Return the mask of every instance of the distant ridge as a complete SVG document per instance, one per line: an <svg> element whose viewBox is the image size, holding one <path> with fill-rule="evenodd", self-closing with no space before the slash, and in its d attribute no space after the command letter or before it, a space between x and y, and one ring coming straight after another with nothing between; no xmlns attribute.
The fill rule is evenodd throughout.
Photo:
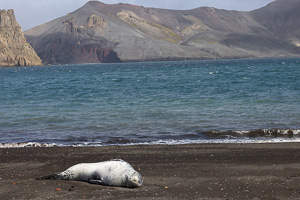
<svg viewBox="0 0 300 200"><path fill-rule="evenodd" d="M231 11L207 7L196 8L191 10L173 10L149 8L127 4L106 4L96 1L90 1L76 11L47 23L36 27L25 32L26 38L37 52L45 64L88 63L142 61L168 60L205 59L238 58L279 57L300 57L300 25L299 18L300 0L278 0L262 8L249 12Z"/></svg>

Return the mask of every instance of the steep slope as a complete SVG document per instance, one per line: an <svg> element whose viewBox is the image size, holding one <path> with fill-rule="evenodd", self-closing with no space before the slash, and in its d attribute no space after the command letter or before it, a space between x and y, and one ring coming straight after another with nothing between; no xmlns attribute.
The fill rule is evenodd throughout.
<svg viewBox="0 0 300 200"><path fill-rule="evenodd" d="M45 64L46 63L56 64L63 63L81 63L114 62L118 62L120 61L113 49L118 43L109 41L97 33L107 24L105 19L95 15L85 14L81 14L83 15L79 18L74 15L66 16L35 28L26 32L26 36L28 40L34 47ZM81 20L81 17L86 18L86 20L78 25L78 20Z"/></svg>
<svg viewBox="0 0 300 200"><path fill-rule="evenodd" d="M267 6L257 10L251 12L254 18L270 31L270 35L271 34L280 39L284 39L290 41L295 45L300 46L300 14L299 10L300 6L300 0L277 0Z"/></svg>
<svg viewBox="0 0 300 200"><path fill-rule="evenodd" d="M12 10L0 10L0 67L7 66L21 66L38 65L42 65L40 58L37 55L32 47L27 43L21 28L17 22L15 18L14 11Z"/></svg>
<svg viewBox="0 0 300 200"><path fill-rule="evenodd" d="M81 8L65 16L29 30L25 33L27 38L44 62L52 64L61 63L111 62L128 61L165 60L204 59L233 58L291 56L298 56L300 52L296 45L289 40L279 39L277 34L272 34L271 28L266 25L261 19L263 11L243 12L222 10L208 7L197 8L192 10L172 10L148 8L126 4L106 4L96 1L90 1Z"/></svg>

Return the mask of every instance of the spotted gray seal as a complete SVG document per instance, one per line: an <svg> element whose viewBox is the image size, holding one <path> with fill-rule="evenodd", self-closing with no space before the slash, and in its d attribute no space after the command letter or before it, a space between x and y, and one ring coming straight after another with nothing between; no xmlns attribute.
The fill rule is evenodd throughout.
<svg viewBox="0 0 300 200"><path fill-rule="evenodd" d="M60 173L50 175L37 178L35 179L38 180L48 179L57 180L70 180L85 181L90 183L104 185L108 186L131 187L129 188L137 187L141 186L143 182L143 178L140 173L135 170L130 164L120 159L116 159L108 161L93 163L85 163L77 164Z"/></svg>

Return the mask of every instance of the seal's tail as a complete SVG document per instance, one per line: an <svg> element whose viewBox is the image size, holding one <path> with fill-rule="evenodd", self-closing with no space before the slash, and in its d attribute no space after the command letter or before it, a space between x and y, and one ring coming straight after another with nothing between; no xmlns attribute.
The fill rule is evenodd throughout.
<svg viewBox="0 0 300 200"><path fill-rule="evenodd" d="M49 175L36 178L35 180L43 180L47 179L54 180L61 180L64 178L59 174L53 174Z"/></svg>

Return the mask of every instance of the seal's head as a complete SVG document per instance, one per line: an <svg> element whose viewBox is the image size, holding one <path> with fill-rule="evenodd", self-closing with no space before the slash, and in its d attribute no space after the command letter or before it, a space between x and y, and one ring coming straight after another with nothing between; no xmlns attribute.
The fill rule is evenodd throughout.
<svg viewBox="0 0 300 200"><path fill-rule="evenodd" d="M134 173L133 171L133 173L129 175L125 175L126 179L125 183L126 187L140 187L143 183L143 178L140 173L135 171Z"/></svg>

